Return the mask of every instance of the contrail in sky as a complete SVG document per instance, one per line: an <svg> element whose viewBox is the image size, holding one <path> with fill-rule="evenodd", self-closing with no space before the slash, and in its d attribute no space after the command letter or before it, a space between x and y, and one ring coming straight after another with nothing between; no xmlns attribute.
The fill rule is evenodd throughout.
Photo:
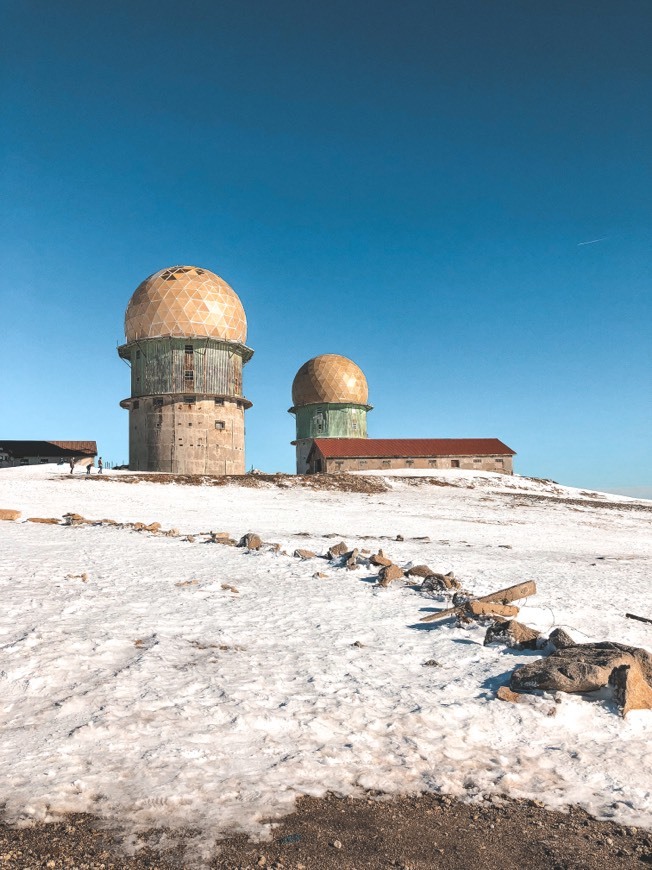
<svg viewBox="0 0 652 870"><path fill-rule="evenodd" d="M600 242L607 239L609 237L602 237L595 239L591 240L582 242L577 244L578 247L581 246L594 244L598 242Z"/></svg>

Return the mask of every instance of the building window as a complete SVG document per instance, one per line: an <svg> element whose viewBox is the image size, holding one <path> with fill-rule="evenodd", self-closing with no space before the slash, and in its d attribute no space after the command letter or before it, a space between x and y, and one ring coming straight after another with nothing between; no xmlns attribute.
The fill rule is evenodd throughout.
<svg viewBox="0 0 652 870"><path fill-rule="evenodd" d="M217 420L215 422L215 429L218 430L224 430L225 428L225 421Z"/></svg>
<svg viewBox="0 0 652 870"><path fill-rule="evenodd" d="M336 462L335 460L335 465L338 470L342 470L341 469L343 465L343 461L339 460L337 460Z"/></svg>
<svg viewBox="0 0 652 870"><path fill-rule="evenodd" d="M193 346L191 345L185 345L185 353L188 354L193 354L194 350Z"/></svg>
<svg viewBox="0 0 652 870"><path fill-rule="evenodd" d="M132 402L132 410L137 410L139 407L139 401L137 400Z"/></svg>
<svg viewBox="0 0 652 870"><path fill-rule="evenodd" d="M437 467L437 460L435 459L429 459L428 462L429 467Z"/></svg>
<svg viewBox="0 0 652 870"><path fill-rule="evenodd" d="M189 422L188 425L190 427L192 427L193 423L192 425L192 422Z"/></svg>
<svg viewBox="0 0 652 870"><path fill-rule="evenodd" d="M503 459L501 458L495 458L495 463L501 465L503 464Z"/></svg>
<svg viewBox="0 0 652 870"><path fill-rule="evenodd" d="M407 459L405 462L406 466L410 467L414 465L414 460L412 459Z"/></svg>
<svg viewBox="0 0 652 870"><path fill-rule="evenodd" d="M153 406L156 407L162 407L163 405L163 399L161 398L154 398L153 402Z"/></svg>
<svg viewBox="0 0 652 870"><path fill-rule="evenodd" d="M481 463L481 458L475 457L473 460L474 464L477 464Z"/></svg>
<svg viewBox="0 0 652 870"><path fill-rule="evenodd" d="M460 460L456 459L452 459L451 462L451 468L460 468Z"/></svg>
<svg viewBox="0 0 652 870"><path fill-rule="evenodd" d="M215 406L224 406L225 402L223 398L215 398L214 401Z"/></svg>
<svg viewBox="0 0 652 870"><path fill-rule="evenodd" d="M385 467L390 467L391 465L391 461L389 460L383 460L382 462L382 466Z"/></svg>
<svg viewBox="0 0 652 870"><path fill-rule="evenodd" d="M360 460L359 463L360 467L366 466L367 465L367 461L365 460Z"/></svg>

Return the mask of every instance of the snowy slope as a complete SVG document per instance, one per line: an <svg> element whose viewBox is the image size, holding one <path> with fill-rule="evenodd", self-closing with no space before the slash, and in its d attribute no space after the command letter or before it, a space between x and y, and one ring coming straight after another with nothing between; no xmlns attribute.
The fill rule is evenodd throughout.
<svg viewBox="0 0 652 870"><path fill-rule="evenodd" d="M546 716L550 701L518 706L496 701L493 693L514 666L537 654L482 647L484 629L418 623L421 616L446 604L399 583L379 590L371 566L349 571L322 560L292 559L296 546L323 552L342 537L352 547L383 549L400 564L425 562L438 572L451 570L476 594L531 578L537 580L538 594L522 608L520 619L544 631L561 624L579 640L615 640L652 649L652 627L622 618L625 610L652 616L650 504L489 473L437 474L438 480L386 478L388 491L375 494L311 491L291 481L289 487L191 486L88 480L48 466L0 471L0 507L19 509L27 516L59 516L71 510L92 519L153 522L198 536L194 542L111 527L0 522L0 705L2 798L8 819L47 819L68 811L87 811L128 826L190 826L214 833L235 827L260 833L265 819L290 809L297 795L375 789L387 793L433 789L471 798L490 793L535 797L554 807L578 802L597 815L652 828L652 712L634 712L623 722L609 701L564 695L554 717ZM201 532L229 530L235 538L252 529L290 553L252 552L202 542ZM423 667L432 658L440 667Z"/></svg>

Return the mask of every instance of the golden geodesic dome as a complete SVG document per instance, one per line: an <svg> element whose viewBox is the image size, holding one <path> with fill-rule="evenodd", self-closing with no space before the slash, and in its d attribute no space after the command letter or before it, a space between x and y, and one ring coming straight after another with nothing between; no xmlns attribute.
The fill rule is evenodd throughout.
<svg viewBox="0 0 652 870"><path fill-rule="evenodd" d="M303 364L295 376L292 387L292 400L295 407L309 404L328 403L348 403L366 405L368 401L368 386L364 373L354 362L347 358L336 354L326 354L315 357Z"/></svg>
<svg viewBox="0 0 652 870"><path fill-rule="evenodd" d="M193 266L174 266L160 271L150 276L139 285L128 304L125 315L125 334L127 342L163 336L184 337L198 336L225 340L245 344L247 334L247 322L243 306L235 291L221 278L211 271Z"/></svg>

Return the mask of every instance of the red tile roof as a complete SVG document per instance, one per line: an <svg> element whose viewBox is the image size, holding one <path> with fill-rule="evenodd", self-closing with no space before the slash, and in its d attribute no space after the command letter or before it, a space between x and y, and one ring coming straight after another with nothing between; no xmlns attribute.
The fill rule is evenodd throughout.
<svg viewBox="0 0 652 870"><path fill-rule="evenodd" d="M497 455L515 455L515 452L497 438L473 439L387 439L344 438L315 438L313 444L314 448L318 449L324 458L336 458L419 457Z"/></svg>

